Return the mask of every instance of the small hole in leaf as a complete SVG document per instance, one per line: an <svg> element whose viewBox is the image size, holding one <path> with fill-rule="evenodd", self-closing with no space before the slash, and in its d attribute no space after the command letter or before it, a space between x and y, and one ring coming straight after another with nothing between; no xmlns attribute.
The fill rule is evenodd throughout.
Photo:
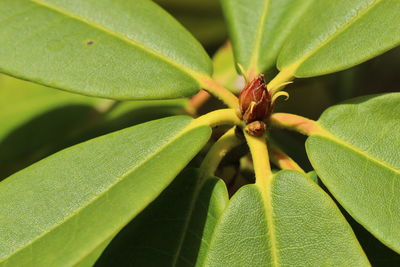
<svg viewBox="0 0 400 267"><path fill-rule="evenodd" d="M94 43L94 41L87 41L86 44L89 45L93 45Z"/></svg>

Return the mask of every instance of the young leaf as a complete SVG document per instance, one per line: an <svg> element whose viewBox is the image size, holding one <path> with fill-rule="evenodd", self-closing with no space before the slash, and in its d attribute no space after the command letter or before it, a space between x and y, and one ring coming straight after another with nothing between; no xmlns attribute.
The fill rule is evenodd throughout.
<svg viewBox="0 0 400 267"><path fill-rule="evenodd" d="M119 99L147 99L184 97L196 93L200 87L198 80L199 76L210 75L212 67L210 59L199 43L178 23L168 14L150 0L133 1L117 0L91 0L87 1L75 0L3 0L0 6L0 42L2 46L0 53L0 71L18 77L57 88L88 95Z"/></svg>
<svg viewBox="0 0 400 267"><path fill-rule="evenodd" d="M204 259L214 228L228 201L227 189L221 179L211 178L204 181L199 180L198 171L191 169L185 171L175 179L169 187L150 205L117 235L98 261L96 266L109 266L113 265L124 266L203 266Z"/></svg>
<svg viewBox="0 0 400 267"><path fill-rule="evenodd" d="M62 151L8 178L0 183L0 216L1 220L0 235L0 263L16 266L32 265L38 266L74 265L83 262L93 261L93 257L99 254L98 248L102 246L136 215L160 194L180 171L208 140L211 131L209 127L191 123L192 119L185 116L176 116L146 123L100 137Z"/></svg>
<svg viewBox="0 0 400 267"><path fill-rule="evenodd" d="M291 1L293 0L254 0L250 2L247 0L221 0L224 13L227 21L231 39L233 43L234 52L237 63L241 64L247 73L259 73L264 71L274 65L279 52L287 36L290 34L293 27L297 22L303 12L310 4L312 0Z"/></svg>
<svg viewBox="0 0 400 267"><path fill-rule="evenodd" d="M281 71L297 77L307 77L325 74L345 69L363 62L388 50L400 44L400 15L400 1L370 0L337 0L335 1L314 1L301 18L289 37L278 58L278 67Z"/></svg>
<svg viewBox="0 0 400 267"><path fill-rule="evenodd" d="M398 114L400 114L400 93L393 93L377 96L361 97L330 108L324 112L318 122L325 132L313 135L305 143L310 160L318 175L330 191L340 203L350 214L354 218L381 241L395 251L400 252L400 153L400 127Z"/></svg>
<svg viewBox="0 0 400 267"><path fill-rule="evenodd" d="M210 246L206 261L206 266L368 266L369 263L351 229L334 203L308 176L295 171L282 171L275 174L266 192L262 192L259 186L253 185L246 185L234 195L216 227Z"/></svg>

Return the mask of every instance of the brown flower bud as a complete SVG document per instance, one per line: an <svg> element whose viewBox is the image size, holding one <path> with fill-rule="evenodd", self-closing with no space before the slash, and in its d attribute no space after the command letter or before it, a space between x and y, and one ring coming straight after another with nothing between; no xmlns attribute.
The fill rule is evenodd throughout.
<svg viewBox="0 0 400 267"><path fill-rule="evenodd" d="M264 80L264 76L265 75L261 74L249 83L246 86L241 92L239 98L239 102L240 110L242 117L243 121L247 124L256 121L266 121L268 118L272 110L271 100L271 96L266 88L266 84Z"/></svg>
<svg viewBox="0 0 400 267"><path fill-rule="evenodd" d="M245 131L249 134L256 137L261 136L266 132L266 129L267 127L265 123L261 121L255 121L250 123L246 126Z"/></svg>

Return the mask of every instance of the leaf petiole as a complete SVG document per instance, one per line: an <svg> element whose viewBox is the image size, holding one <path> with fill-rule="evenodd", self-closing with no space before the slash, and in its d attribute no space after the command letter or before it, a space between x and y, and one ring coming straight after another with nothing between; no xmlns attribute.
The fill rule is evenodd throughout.
<svg viewBox="0 0 400 267"><path fill-rule="evenodd" d="M266 141L264 136L257 137L249 135L245 130L244 132L245 137L250 150L253 161L254 170L256 178L256 185L260 186L263 192L265 192L269 182L272 178L272 173L270 165L268 151Z"/></svg>
<svg viewBox="0 0 400 267"><path fill-rule="evenodd" d="M208 177L213 176L219 165L222 160L228 152L234 148L244 142L236 136L235 131L235 126L229 130L213 144L208 152L205 157L200 167L200 177L203 179Z"/></svg>
<svg viewBox="0 0 400 267"><path fill-rule="evenodd" d="M308 136L316 134L321 134L326 135L325 130L321 128L317 121L312 120L301 116L287 113L273 113L270 118L270 123L274 126L280 128L292 130Z"/></svg>
<svg viewBox="0 0 400 267"><path fill-rule="evenodd" d="M200 81L203 88L205 90L216 97L222 101L229 107L233 109L238 110L239 106L238 99L234 94L227 89L220 85L218 82L207 76L203 76L205 77L198 77L199 81Z"/></svg>
<svg viewBox="0 0 400 267"><path fill-rule="evenodd" d="M288 84L290 84L294 77L294 71L297 66L292 66L294 67L287 68L281 71L268 83L267 87L271 94L272 95L281 90Z"/></svg>
<svg viewBox="0 0 400 267"><path fill-rule="evenodd" d="M243 123L238 117L236 111L232 109L220 109L208 113L199 117L194 120L193 121L188 127L197 127L201 125L206 125L212 127L218 126L221 125L237 125L241 126Z"/></svg>
<svg viewBox="0 0 400 267"><path fill-rule="evenodd" d="M204 104L211 96L208 92L204 90L200 90L199 92L190 98L186 107L186 111L191 115L196 116L198 113L199 108L204 105Z"/></svg>

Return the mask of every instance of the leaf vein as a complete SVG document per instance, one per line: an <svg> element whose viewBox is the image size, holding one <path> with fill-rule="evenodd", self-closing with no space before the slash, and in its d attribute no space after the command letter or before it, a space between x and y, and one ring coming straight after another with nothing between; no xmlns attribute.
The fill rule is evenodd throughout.
<svg viewBox="0 0 400 267"><path fill-rule="evenodd" d="M313 49L304 55L304 56L297 60L289 66L284 69L294 68L294 71L304 62L311 57L318 51L334 39L344 32L354 24L366 14L379 4L383 0L376 0L371 4L353 17L346 23L337 29L334 33L330 35L318 45Z"/></svg>

